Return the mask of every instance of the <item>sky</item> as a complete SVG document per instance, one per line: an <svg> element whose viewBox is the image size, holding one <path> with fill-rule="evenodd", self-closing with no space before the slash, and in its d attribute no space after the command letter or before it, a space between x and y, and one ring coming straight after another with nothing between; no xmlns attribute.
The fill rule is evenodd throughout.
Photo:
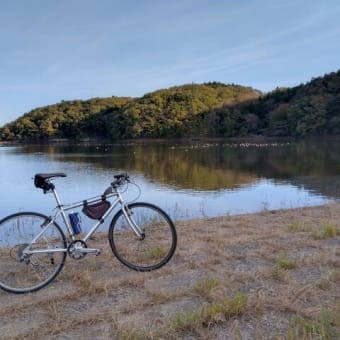
<svg viewBox="0 0 340 340"><path fill-rule="evenodd" d="M121 96L138 97L155 90L183 84L215 81L245 85L267 92L279 87L294 86L308 82L313 78L340 69L340 0L332 0L184 0L0 0L0 126L15 119L34 108L57 103L63 100L86 99L97 97Z"/></svg>

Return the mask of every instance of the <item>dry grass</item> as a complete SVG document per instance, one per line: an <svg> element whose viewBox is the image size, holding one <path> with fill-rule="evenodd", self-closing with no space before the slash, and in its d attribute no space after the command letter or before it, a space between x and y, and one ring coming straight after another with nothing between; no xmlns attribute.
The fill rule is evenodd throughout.
<svg viewBox="0 0 340 340"><path fill-rule="evenodd" d="M88 256L78 262L68 259L63 271L51 285L35 293L26 295L13 295L0 291L0 339L213 339L336 339L340 337L340 204L312 208L278 211L264 211L258 214L186 221L178 223L178 248L174 257L165 267L151 273L137 273L123 266L113 257L105 236L89 242L103 250L100 257Z"/></svg>

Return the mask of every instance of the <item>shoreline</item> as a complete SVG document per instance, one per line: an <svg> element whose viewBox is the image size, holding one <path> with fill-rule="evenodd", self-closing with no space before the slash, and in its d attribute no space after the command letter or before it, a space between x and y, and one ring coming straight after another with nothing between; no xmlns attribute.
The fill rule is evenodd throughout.
<svg viewBox="0 0 340 340"><path fill-rule="evenodd" d="M159 138L151 139L145 138L116 140L94 139L87 138L81 139L58 139L42 140L20 141L0 141L0 147L5 146L22 146L45 145L60 145L60 146L72 144L85 145L119 145L134 144L139 145L162 144L173 144L208 143L231 143L240 144L244 143L251 144L285 143L289 143L295 140L299 140L292 137L286 137L276 138L261 136L252 136L248 137L238 137L220 138L198 137L176 138Z"/></svg>
<svg viewBox="0 0 340 340"><path fill-rule="evenodd" d="M173 259L161 269L147 273L134 272L120 264L112 255L106 238L97 240L103 251L100 257L87 257L79 262L68 258L64 269L52 284L33 294L17 296L0 291L0 327L4 338L46 339L61 336L74 339L110 339L114 338L139 339L196 339L263 338L270 339L336 338L340 336L340 202L318 206L292 209L285 209L238 215L183 221L177 223L178 247Z"/></svg>
<svg viewBox="0 0 340 340"><path fill-rule="evenodd" d="M299 136L279 136L277 137L273 136L255 135L232 137L197 137L191 136L178 138L144 138L112 140L97 138L80 138L76 139L64 138L54 138L43 140L38 139L14 141L0 141L0 146L31 145L60 145L73 143L80 144L88 144L92 145L101 144L109 145L114 144L128 144L132 143L137 144L168 143L217 143L221 142L234 143L264 144L271 143L287 143L313 139L317 138L320 139L331 139L340 140L340 135L336 134L331 135L312 136L307 136L303 137Z"/></svg>

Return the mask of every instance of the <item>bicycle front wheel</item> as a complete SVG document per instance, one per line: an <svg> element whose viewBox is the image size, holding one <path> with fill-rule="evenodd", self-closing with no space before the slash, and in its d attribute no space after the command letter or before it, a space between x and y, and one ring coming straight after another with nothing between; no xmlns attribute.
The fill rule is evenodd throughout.
<svg viewBox="0 0 340 340"><path fill-rule="evenodd" d="M65 262L67 245L64 233L58 225L53 222L46 216L38 213L26 212L12 214L0 221L0 288L13 293L26 293L35 291L45 286L53 280L58 274L62 268Z"/></svg>
<svg viewBox="0 0 340 340"><path fill-rule="evenodd" d="M161 267L169 261L175 252L177 241L177 236L175 227L169 216L162 210L158 207L148 203L134 203L127 206L128 219L121 209L112 220L109 230L109 238L111 247L114 254L120 262L132 269L139 271L150 271ZM131 227L131 221L139 228L142 233L143 237L138 237Z"/></svg>

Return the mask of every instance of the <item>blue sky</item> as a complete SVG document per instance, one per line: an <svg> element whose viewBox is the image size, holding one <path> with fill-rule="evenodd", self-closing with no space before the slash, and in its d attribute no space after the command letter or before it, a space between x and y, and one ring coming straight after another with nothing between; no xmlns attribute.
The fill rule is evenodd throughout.
<svg viewBox="0 0 340 340"><path fill-rule="evenodd" d="M267 0L60 0L0 0L0 126L37 107L56 103L62 100L83 99L112 96L139 96L155 90L185 83L215 81L251 86L263 91L269 91L278 86L294 86L308 81L313 77L340 69L340 0L287 0L283 1Z"/></svg>

